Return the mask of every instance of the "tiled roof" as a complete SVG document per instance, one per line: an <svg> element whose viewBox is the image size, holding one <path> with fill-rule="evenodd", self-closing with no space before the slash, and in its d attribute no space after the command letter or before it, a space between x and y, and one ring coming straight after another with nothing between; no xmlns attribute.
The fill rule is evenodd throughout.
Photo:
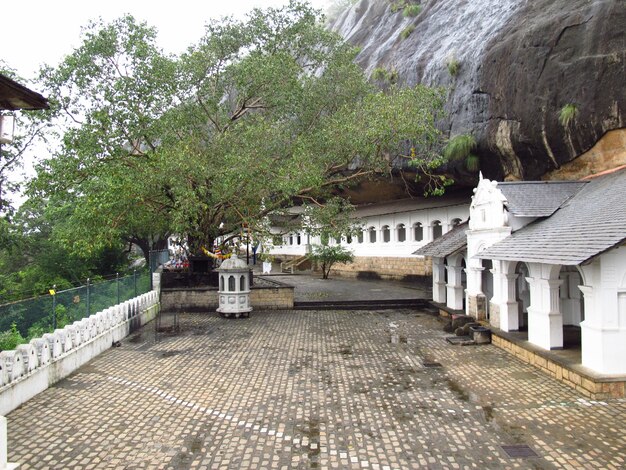
<svg viewBox="0 0 626 470"><path fill-rule="evenodd" d="M29 89L4 75L0 74L0 109L13 110L24 109L28 110L41 109L49 109L48 100L41 95Z"/></svg>
<svg viewBox="0 0 626 470"><path fill-rule="evenodd" d="M497 187L503 194L507 201L505 205L509 212L513 215L521 217L547 217L551 215L586 184L585 182L575 181L568 182L564 181L534 181L530 182L498 182Z"/></svg>
<svg viewBox="0 0 626 470"><path fill-rule="evenodd" d="M567 265L578 265L626 241L626 170L621 170L614 173L584 182L582 188L558 210L550 217L533 223L521 229L477 255L481 258L504 260L512 260Z"/></svg>
<svg viewBox="0 0 626 470"><path fill-rule="evenodd" d="M448 207L466 205L470 205L470 194L448 194L441 196L435 196L424 198L404 199L363 205L357 206L354 213L354 217L362 218L366 217L408 212L418 210Z"/></svg>
<svg viewBox="0 0 626 470"><path fill-rule="evenodd" d="M439 257L445 257L454 253L464 248L467 243L466 231L468 230L468 222L463 222L455 227L451 230L440 237L417 250L412 254L417 255Z"/></svg>

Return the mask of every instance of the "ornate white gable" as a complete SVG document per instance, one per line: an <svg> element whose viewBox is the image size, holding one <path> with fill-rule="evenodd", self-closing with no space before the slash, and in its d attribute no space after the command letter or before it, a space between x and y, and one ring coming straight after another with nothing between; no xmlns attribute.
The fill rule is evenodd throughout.
<svg viewBox="0 0 626 470"><path fill-rule="evenodd" d="M479 183L475 189L470 208L470 217L469 224L470 230L480 230L506 227L508 222L507 215L504 206L506 199L502 193L497 187L497 181L492 181L483 178L481 172Z"/></svg>

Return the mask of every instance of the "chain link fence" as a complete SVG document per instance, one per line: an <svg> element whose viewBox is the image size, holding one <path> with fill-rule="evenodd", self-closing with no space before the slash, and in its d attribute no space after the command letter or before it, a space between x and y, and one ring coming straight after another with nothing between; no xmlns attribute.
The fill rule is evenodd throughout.
<svg viewBox="0 0 626 470"><path fill-rule="evenodd" d="M80 287L59 291L51 295L0 305L0 333L10 331L15 323L18 332L25 339L37 337L95 313L145 293L151 290L151 274L149 270L145 270L132 275L94 283L89 283Z"/></svg>

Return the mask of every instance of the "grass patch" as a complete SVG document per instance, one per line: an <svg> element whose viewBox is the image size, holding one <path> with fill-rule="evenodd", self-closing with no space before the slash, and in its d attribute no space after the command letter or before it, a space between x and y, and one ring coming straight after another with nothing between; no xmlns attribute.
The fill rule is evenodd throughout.
<svg viewBox="0 0 626 470"><path fill-rule="evenodd" d="M559 121L563 127L568 127L570 124L576 117L578 113L578 108L576 104L569 103L562 107L559 113Z"/></svg>
<svg viewBox="0 0 626 470"><path fill-rule="evenodd" d="M410 17L414 17L418 16L421 11L421 6L419 5L406 5L403 11L403 16L407 18Z"/></svg>
<svg viewBox="0 0 626 470"><path fill-rule="evenodd" d="M443 154L446 159L451 160L457 160L466 159L476 147L476 139L470 134L462 134L456 136L450 140L444 149Z"/></svg>
<svg viewBox="0 0 626 470"><path fill-rule="evenodd" d="M446 64L449 74L454 77L457 76L460 70L461 65L459 61L454 57L450 57L452 58L449 58Z"/></svg>
<svg viewBox="0 0 626 470"><path fill-rule="evenodd" d="M480 166L480 161L478 156L470 153L466 158L465 161L465 166L468 171L472 172L476 172L479 170Z"/></svg>
<svg viewBox="0 0 626 470"><path fill-rule="evenodd" d="M413 32L415 29L415 25L409 25L402 31L400 37L401 35L402 40L404 40L408 38Z"/></svg>

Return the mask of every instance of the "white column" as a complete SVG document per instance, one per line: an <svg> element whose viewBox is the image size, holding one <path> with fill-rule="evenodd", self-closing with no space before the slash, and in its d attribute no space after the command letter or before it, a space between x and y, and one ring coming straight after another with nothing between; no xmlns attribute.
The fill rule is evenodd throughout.
<svg viewBox="0 0 626 470"><path fill-rule="evenodd" d="M447 266L448 282L446 286L447 296L447 301L446 303L448 307L457 310L461 310L463 307L463 299L464 293L462 283L462 266Z"/></svg>
<svg viewBox="0 0 626 470"><path fill-rule="evenodd" d="M549 279L533 277L528 277L525 279L529 282L531 303L528 309L528 339L530 343L548 350L551 349L559 349L563 347L563 320L560 308L559 288L562 282L560 279Z"/></svg>
<svg viewBox="0 0 626 470"><path fill-rule="evenodd" d="M589 286L578 286L584 297L585 320L580 324L581 328L582 365L600 373L618 375L626 374L626 319L626 292L616 292L616 289L606 289Z"/></svg>
<svg viewBox="0 0 626 470"><path fill-rule="evenodd" d="M504 331L513 331L519 329L518 306L516 299L516 280L519 274L511 273L516 263L508 261L503 261L493 260L494 269L492 270L493 278L494 294L490 303L490 324Z"/></svg>
<svg viewBox="0 0 626 470"><path fill-rule="evenodd" d="M501 296L499 304L500 316L500 328L504 331L515 331L519 330L519 305L516 299L516 282L519 275L514 273L510 274L501 273L501 279L502 285L501 292Z"/></svg>
<svg viewBox="0 0 626 470"><path fill-rule="evenodd" d="M15 463L8 463L7 438L7 421L4 416L0 416L0 470L12 470L18 468L19 465Z"/></svg>
<svg viewBox="0 0 626 470"><path fill-rule="evenodd" d="M433 301L440 303L446 303L446 292L445 273L445 269L444 258L434 257L432 258L433 268Z"/></svg>

